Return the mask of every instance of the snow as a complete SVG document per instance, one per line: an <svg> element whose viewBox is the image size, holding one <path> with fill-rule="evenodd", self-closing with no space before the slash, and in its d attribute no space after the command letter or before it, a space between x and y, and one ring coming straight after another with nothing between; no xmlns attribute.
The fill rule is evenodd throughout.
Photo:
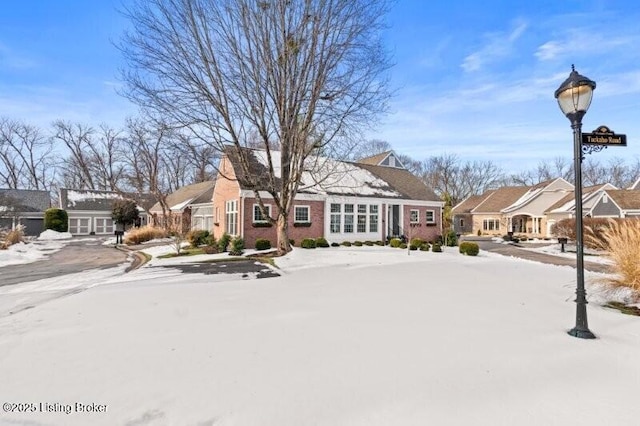
<svg viewBox="0 0 640 426"><path fill-rule="evenodd" d="M109 200L122 199L123 197L119 194L113 192L88 190L87 191L77 190L73 190L69 189L67 192L67 201L71 206L75 206L77 202L91 201L101 199Z"/></svg>
<svg viewBox="0 0 640 426"><path fill-rule="evenodd" d="M49 241L54 240L63 240L70 239L72 238L72 234L68 232L58 232L51 229L47 229L40 234L37 239L42 241L47 240Z"/></svg>
<svg viewBox="0 0 640 426"><path fill-rule="evenodd" d="M31 263L45 258L49 255L61 249L67 243L65 242L53 240L51 241L19 243L9 246L7 250L0 250L0 268L5 266ZM0 284L2 282L0 277Z"/></svg>
<svg viewBox="0 0 640 426"><path fill-rule="evenodd" d="M72 280L100 284L86 290L0 319L0 399L4 402L73 404L77 402L107 404L106 413L2 413L0 419L9 424L110 425L115 424L311 425L637 425L640 413L635 390L640 382L640 320L600 306L613 295L594 282L602 275L587 272L590 327L599 339L581 340L566 335L574 320L575 270L481 252L477 257L462 256L452 247L441 253L413 252L385 247L341 247L310 250L297 249L277 261L282 277L256 280L213 279L211 275L179 274L170 269L146 267L124 275L93 270ZM64 286L64 282L44 284L23 287L35 293L39 285Z"/></svg>
<svg viewBox="0 0 640 426"><path fill-rule="evenodd" d="M388 183L377 177L367 170L352 164L324 157L309 157L305 163L307 170L302 173L300 192L323 194L356 194L365 196L401 197L402 194L390 188ZM271 155L275 176L280 177L281 152L272 150ZM254 155L261 164L268 168L267 151L255 150Z"/></svg>

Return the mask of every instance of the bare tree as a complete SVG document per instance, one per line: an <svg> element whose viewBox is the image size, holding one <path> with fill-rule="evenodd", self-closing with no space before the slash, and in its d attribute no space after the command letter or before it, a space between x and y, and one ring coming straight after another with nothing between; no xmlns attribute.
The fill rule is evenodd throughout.
<svg viewBox="0 0 640 426"><path fill-rule="evenodd" d="M53 165L52 144L42 133L39 128L22 122L1 118L0 123L0 184L14 189L19 188L41 190L50 190L53 179L54 169Z"/></svg>
<svg viewBox="0 0 640 426"><path fill-rule="evenodd" d="M386 72L390 65L380 39L383 17L388 7L388 0L264 0L139 0L125 12L133 24L133 31L126 35L121 47L131 69L123 75L128 85L127 96L143 107L169 120L172 125L190 129L196 137L222 151L228 143L234 146L244 175L251 177L249 153L242 149L252 135L256 135L267 156L268 178L245 182L254 190L258 203L263 206L258 190L267 191L274 200L276 215L268 220L276 226L279 252L289 252L288 218L308 157L338 149L344 151L344 143L353 140L363 126L370 125L372 118L387 107ZM272 153L276 146L280 148L279 164L274 164Z"/></svg>

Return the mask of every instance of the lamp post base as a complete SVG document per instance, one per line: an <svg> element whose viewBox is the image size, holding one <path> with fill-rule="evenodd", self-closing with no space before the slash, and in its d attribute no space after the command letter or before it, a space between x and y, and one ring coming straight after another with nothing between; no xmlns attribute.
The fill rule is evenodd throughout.
<svg viewBox="0 0 640 426"><path fill-rule="evenodd" d="M586 329L585 329L574 328L570 330L569 329L568 334L575 337L585 339L595 339L596 337L590 330Z"/></svg>

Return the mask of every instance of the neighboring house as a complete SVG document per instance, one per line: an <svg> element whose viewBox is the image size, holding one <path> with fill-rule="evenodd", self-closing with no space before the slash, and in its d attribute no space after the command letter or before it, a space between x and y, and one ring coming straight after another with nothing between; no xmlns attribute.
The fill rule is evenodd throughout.
<svg viewBox="0 0 640 426"><path fill-rule="evenodd" d="M0 189L0 227L5 228L14 229L18 225L23 225L25 235L32 236L38 235L44 230L44 211L48 209L51 205L50 197L48 191L13 189Z"/></svg>
<svg viewBox="0 0 640 426"><path fill-rule="evenodd" d="M589 213L590 217L608 217L619 218L640 217L640 189L634 190L606 189L599 194L594 203Z"/></svg>
<svg viewBox="0 0 640 426"><path fill-rule="evenodd" d="M69 223L68 231L73 235L114 235L114 223L112 217L113 201L123 199L131 199L136 201L140 215L139 221L134 225L139 226L145 226L148 222L146 210L150 204L150 196L144 194L140 196L133 194L125 194L111 191L89 190L84 190L60 188L59 207L67 212Z"/></svg>
<svg viewBox="0 0 640 426"><path fill-rule="evenodd" d="M545 212L547 219L547 226L551 229L555 224L561 220L575 217L575 193L571 192L548 208ZM593 216L595 206L600 196L604 191L617 189L614 185L607 183L593 186L584 187L582 193L582 200L583 216Z"/></svg>
<svg viewBox="0 0 640 426"><path fill-rule="evenodd" d="M452 209L453 225L455 232L461 234L466 233L492 235L502 235L512 232L533 237L547 237L551 235L550 227L545 213L548 209L573 191L573 185L560 177L531 186L503 187L487 191L481 195L469 197Z"/></svg>
<svg viewBox="0 0 640 426"><path fill-rule="evenodd" d="M288 223L289 235L298 245L303 238L315 238L323 236L330 242L355 241L377 241L396 236L433 240L442 233L442 210L444 203L419 179L404 168L392 151L357 162L344 162L321 157L309 158L307 163L314 166L303 173L298 192L293 203ZM262 214L250 183L267 176L267 156L264 150L246 149L250 162L250 176L245 176L241 169L238 152L235 147L227 147L221 160L213 196L214 218L214 234L217 239L224 233L244 238L246 247L254 247L257 238L265 238L276 244L276 231ZM268 215L275 219L276 209L272 197L265 191L260 190L259 194L263 201ZM272 152L272 164L280 165L280 152Z"/></svg>
<svg viewBox="0 0 640 426"><path fill-rule="evenodd" d="M153 205L149 211L153 218L153 223L158 226L166 226L169 219L172 223L171 227L178 232L186 232L192 229L206 229L211 230L213 227L213 214L212 197L215 181L206 181L185 186L168 195L165 200L167 208L163 211L162 205L158 202Z"/></svg>
<svg viewBox="0 0 640 426"><path fill-rule="evenodd" d="M632 190L640 190L640 177L638 177L638 179L627 189Z"/></svg>

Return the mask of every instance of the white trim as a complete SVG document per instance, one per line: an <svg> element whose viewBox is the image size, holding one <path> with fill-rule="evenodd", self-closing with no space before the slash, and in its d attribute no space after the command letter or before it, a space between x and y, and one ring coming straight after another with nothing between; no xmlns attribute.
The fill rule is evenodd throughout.
<svg viewBox="0 0 640 426"><path fill-rule="evenodd" d="M298 205L294 204L293 207L294 219L294 223L311 223L311 209L310 205ZM298 221L296 218L296 208L305 208L307 211L307 220L305 221Z"/></svg>
<svg viewBox="0 0 640 426"><path fill-rule="evenodd" d="M426 211L425 209L425 223L428 224L434 224L436 223L435 210L431 210L427 209ZM429 221L428 218L428 212L431 212L432 214L433 220Z"/></svg>
<svg viewBox="0 0 640 426"><path fill-rule="evenodd" d="M72 234L73 235L89 235L92 231L92 217L88 217L84 216L85 217L68 217L68 232ZM88 226L87 224L88 229L86 233L82 232L78 232L75 233L71 232L71 221L72 219L78 221L84 219L88 220ZM77 230L78 231L80 230L80 225L76 226Z"/></svg>
<svg viewBox="0 0 640 426"><path fill-rule="evenodd" d="M410 211L409 223L412 224L419 224L420 222L420 210L411 208ZM416 214L416 219L414 220L412 219L413 213L414 211Z"/></svg>
<svg viewBox="0 0 640 426"><path fill-rule="evenodd" d="M258 203L254 203L252 207L251 216L252 214L252 223L268 223L268 219L258 220L256 220L256 208L257 206L259 210L259 205ZM272 208L271 204L267 204L263 203L265 208L267 211L267 215L268 217L272 217Z"/></svg>
<svg viewBox="0 0 640 426"><path fill-rule="evenodd" d="M319 201L327 203L336 202L336 203L371 204L389 204L389 203L405 205L410 205L420 207L438 207L443 208L445 203L441 201L436 201L416 200L400 198L376 197L369 196L363 197L352 195L334 195L298 193L293 201ZM248 190L240 190L241 196L251 198L255 198L255 192ZM272 200L273 198L270 194L265 191L259 191L260 197L266 200Z"/></svg>
<svg viewBox="0 0 640 426"><path fill-rule="evenodd" d="M93 231L94 231L96 235L109 235L113 234L115 227L115 223L112 217L101 216L99 217L94 217L93 220ZM103 220L105 219L110 220L111 222L111 231L107 231L108 226L104 225L106 231L98 233L98 226L97 221L99 220Z"/></svg>

